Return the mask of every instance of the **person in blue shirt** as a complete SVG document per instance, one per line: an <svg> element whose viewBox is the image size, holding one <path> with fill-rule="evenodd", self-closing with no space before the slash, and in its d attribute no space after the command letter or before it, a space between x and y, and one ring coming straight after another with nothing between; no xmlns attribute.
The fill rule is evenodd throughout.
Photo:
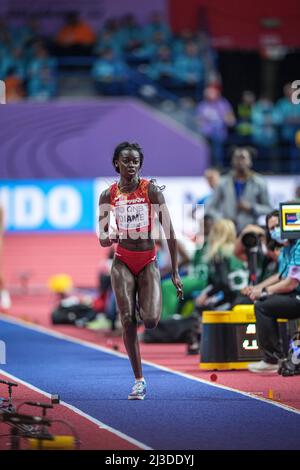
<svg viewBox="0 0 300 470"><path fill-rule="evenodd" d="M117 34L108 29L104 29L98 34L97 38L96 43L94 47L94 53L97 54L102 53L104 50L109 49L113 50L115 56L121 56L122 54L122 47L120 42L118 39Z"/></svg>
<svg viewBox="0 0 300 470"><path fill-rule="evenodd" d="M56 93L57 83L56 77L57 65L56 58L50 57L47 50L41 42L37 42L33 48L33 54L27 66L27 86L28 96L33 99L46 100L54 97Z"/></svg>
<svg viewBox="0 0 300 470"><path fill-rule="evenodd" d="M22 80L24 80L26 75L26 71L25 64L23 58L22 50L19 48L15 48L10 51L3 54L2 60L0 60L0 76L4 78L8 73L11 68L13 68L16 76Z"/></svg>
<svg viewBox="0 0 300 470"><path fill-rule="evenodd" d="M162 86L166 87L166 88L174 86L174 79L175 71L170 48L166 45L162 45L159 49L157 53L156 59L151 62L147 69L147 75L153 80L157 81Z"/></svg>
<svg viewBox="0 0 300 470"><path fill-rule="evenodd" d="M151 15L149 23L145 25L144 29L144 33L145 39L151 39L155 33L160 32L163 37L164 41L168 41L170 39L171 35L170 29L166 22L165 22L161 13L159 12L153 12Z"/></svg>
<svg viewBox="0 0 300 470"><path fill-rule="evenodd" d="M115 57L114 52L110 49L106 49L101 53L99 57L94 63L91 74L95 82L96 87L99 93L103 95L118 95L131 94L129 78L130 75L129 70L126 64L122 59Z"/></svg>
<svg viewBox="0 0 300 470"><path fill-rule="evenodd" d="M178 81L179 88L182 88L183 92L189 94L189 92L192 93L195 99L200 99L202 92L203 85L205 72L203 62L199 53L198 46L196 42L189 42L185 47L184 54L178 56L175 62L175 69L176 77Z"/></svg>
<svg viewBox="0 0 300 470"><path fill-rule="evenodd" d="M137 64L146 64L151 61L155 62L156 57L162 47L167 47L167 43L165 42L164 35L160 31L156 31L151 38L147 38L141 45L141 46L136 49L128 56L127 55L127 59L130 63Z"/></svg>
<svg viewBox="0 0 300 470"><path fill-rule="evenodd" d="M33 48L33 54L28 64L27 69L27 73L30 78L39 75L41 70L47 68L54 72L56 71L57 66L57 62L55 58L50 56L47 50L41 42L36 42Z"/></svg>
<svg viewBox="0 0 300 470"><path fill-rule="evenodd" d="M262 352L263 357L260 362L253 363L248 365L248 369L252 372L257 373L277 373L279 363L284 357L284 352L280 344L277 320L279 318L295 319L300 318L300 240L289 240L281 238L281 231L279 223L279 211L272 211L266 218L266 224L271 238L283 247L279 256L279 268L277 274L272 275L262 282L254 286L250 286L244 290L244 293L249 296L251 300L255 302L256 328L259 346Z"/></svg>
<svg viewBox="0 0 300 470"><path fill-rule="evenodd" d="M134 15L130 14L125 14L120 20L120 26L117 35L117 39L126 53L130 53L139 47L140 47L143 42L144 38L144 32L140 25L138 24L136 19Z"/></svg>
<svg viewBox="0 0 300 470"><path fill-rule="evenodd" d="M56 79L53 70L46 66L39 70L39 73L32 76L28 81L27 89L29 98L31 98L35 100L44 101L48 100L54 97L56 94L57 89L56 84Z"/></svg>

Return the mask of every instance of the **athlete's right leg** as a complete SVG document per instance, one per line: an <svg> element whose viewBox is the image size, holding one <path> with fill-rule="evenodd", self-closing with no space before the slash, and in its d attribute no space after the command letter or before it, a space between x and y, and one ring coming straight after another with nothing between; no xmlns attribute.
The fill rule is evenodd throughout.
<svg viewBox="0 0 300 470"><path fill-rule="evenodd" d="M123 330L123 338L125 347L136 379L141 379L143 376L142 372L141 359L137 333L137 323L135 315L136 295L136 283L135 278L127 266L121 261L115 258L112 265L111 275L113 291L115 292L117 307L119 312Z"/></svg>

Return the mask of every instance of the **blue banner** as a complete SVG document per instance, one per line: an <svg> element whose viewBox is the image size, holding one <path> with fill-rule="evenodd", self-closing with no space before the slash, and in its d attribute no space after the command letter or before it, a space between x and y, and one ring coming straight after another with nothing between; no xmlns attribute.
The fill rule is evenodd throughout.
<svg viewBox="0 0 300 470"><path fill-rule="evenodd" d="M0 204L4 208L5 220L5 229L10 232L29 231L93 231L95 226L95 221L96 213L94 191L94 180L45 180L41 181L35 180L9 180L0 182Z"/></svg>

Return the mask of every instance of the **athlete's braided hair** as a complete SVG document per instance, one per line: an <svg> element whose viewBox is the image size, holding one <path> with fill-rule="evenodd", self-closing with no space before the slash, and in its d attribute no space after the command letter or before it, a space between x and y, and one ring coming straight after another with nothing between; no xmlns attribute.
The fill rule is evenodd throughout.
<svg viewBox="0 0 300 470"><path fill-rule="evenodd" d="M142 149L138 143L130 143L126 141L119 144L118 144L114 151L112 163L116 171L119 173L119 169L115 164L120 154L123 150L134 150L138 152L140 156L140 169L142 166L144 157Z"/></svg>

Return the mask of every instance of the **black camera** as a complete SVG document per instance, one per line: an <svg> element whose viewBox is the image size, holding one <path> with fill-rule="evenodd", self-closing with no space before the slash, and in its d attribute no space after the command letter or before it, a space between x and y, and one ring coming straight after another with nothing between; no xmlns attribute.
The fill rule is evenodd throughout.
<svg viewBox="0 0 300 470"><path fill-rule="evenodd" d="M241 241L244 246L246 249L257 248L260 244L260 235L254 232L250 232L246 233L242 236Z"/></svg>

